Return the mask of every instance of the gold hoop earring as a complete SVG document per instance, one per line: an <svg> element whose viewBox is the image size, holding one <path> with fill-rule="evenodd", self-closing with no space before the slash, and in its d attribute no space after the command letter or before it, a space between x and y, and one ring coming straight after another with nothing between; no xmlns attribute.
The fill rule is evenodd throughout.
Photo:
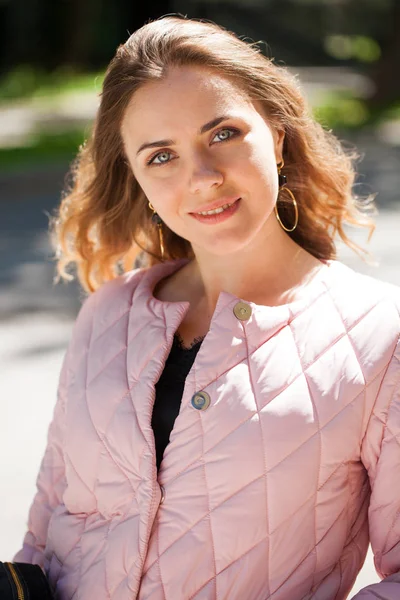
<svg viewBox="0 0 400 600"><path fill-rule="evenodd" d="M149 207L153 212L152 218L152 222L156 224L158 231L160 249L161 255L161 259L164 260L165 254L164 239L162 225L163 227L163 221L155 210L152 204L149 201Z"/></svg>
<svg viewBox="0 0 400 600"><path fill-rule="evenodd" d="M297 226L298 222L298 209L297 202L293 193L289 188L285 187L287 179L286 176L281 174L281 171L284 165L283 159L277 166L278 170L279 184L279 192L283 189L288 193L291 198L294 207L295 215L295 222L292 228L287 228L282 222L278 212L277 204L279 197L279 195L274 207L276 217L281 227L287 232L291 232L295 230Z"/></svg>

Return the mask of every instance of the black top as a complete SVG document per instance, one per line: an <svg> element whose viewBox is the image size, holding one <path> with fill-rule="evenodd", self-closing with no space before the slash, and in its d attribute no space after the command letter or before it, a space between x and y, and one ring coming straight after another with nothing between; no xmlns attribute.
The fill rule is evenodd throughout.
<svg viewBox="0 0 400 600"><path fill-rule="evenodd" d="M169 442L170 434L173 428L176 417L178 416L186 378L192 366L196 356L201 346L203 338L196 338L189 349L184 346L179 334L175 334L171 350L165 364L164 369L155 387L156 393L152 417L152 424L155 440L157 467L157 471L160 466L164 451Z"/></svg>

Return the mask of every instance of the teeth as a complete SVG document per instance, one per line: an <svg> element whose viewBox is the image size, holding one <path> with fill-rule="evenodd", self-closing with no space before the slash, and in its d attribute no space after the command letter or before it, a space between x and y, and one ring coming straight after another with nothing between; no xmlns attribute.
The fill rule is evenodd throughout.
<svg viewBox="0 0 400 600"><path fill-rule="evenodd" d="M218 214L222 212L233 204L235 203L230 203L232 204L226 204L216 209L208 211L200 212L196 213L198 214L203 215L209 215Z"/></svg>

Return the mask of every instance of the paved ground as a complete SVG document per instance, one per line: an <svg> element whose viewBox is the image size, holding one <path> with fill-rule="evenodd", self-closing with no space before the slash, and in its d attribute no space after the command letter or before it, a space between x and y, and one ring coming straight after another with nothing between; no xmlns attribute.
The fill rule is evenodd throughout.
<svg viewBox="0 0 400 600"><path fill-rule="evenodd" d="M48 173L31 173L12 178L0 178L0 207L2 215L0 226L0 395L2 406L2 416L0 427L1 479L0 506L0 556L2 560L10 559L19 547L25 528L27 511L34 491L36 475L45 444L46 433L53 409L60 365L71 331L72 324L80 303L77 286L64 286L52 287L53 268L49 259L51 254L46 233L47 216L56 203L65 170L64 164ZM393 201L387 200L378 220L378 228L370 248L381 262L380 268L368 267L346 249L341 250L341 256L347 264L377 277L400 285L399 257L400 253L400 213ZM357 588L377 580L370 556L357 582ZM361 241L362 236L358 235L354 237ZM391 176L398 177L398 171Z"/></svg>

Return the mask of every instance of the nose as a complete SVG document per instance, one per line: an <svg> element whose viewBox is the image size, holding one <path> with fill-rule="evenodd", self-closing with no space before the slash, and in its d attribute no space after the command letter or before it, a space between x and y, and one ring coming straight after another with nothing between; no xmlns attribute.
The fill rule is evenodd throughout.
<svg viewBox="0 0 400 600"><path fill-rule="evenodd" d="M193 194L206 191L213 187L219 187L223 182L223 174L216 164L208 158L198 156L192 168L192 171L190 175L190 181L189 185L191 193Z"/></svg>

